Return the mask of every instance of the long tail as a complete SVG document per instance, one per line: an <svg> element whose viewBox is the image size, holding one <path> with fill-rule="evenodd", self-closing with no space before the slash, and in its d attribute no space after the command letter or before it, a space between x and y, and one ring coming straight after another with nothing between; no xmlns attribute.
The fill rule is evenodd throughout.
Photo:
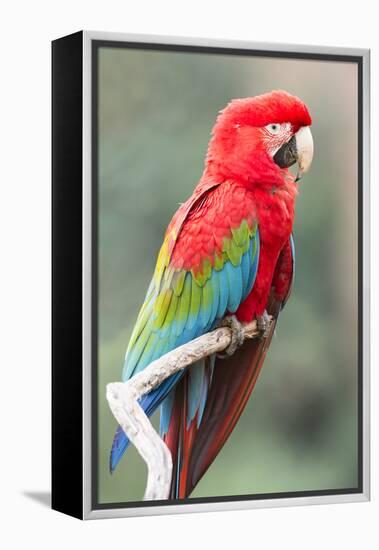
<svg viewBox="0 0 379 550"><path fill-rule="evenodd" d="M256 382L261 369L275 329L279 304L269 312L274 315L274 320L270 328L270 333L266 338L247 341L230 358L222 359L217 358L210 378L205 407L199 424L197 416L192 422L188 422L188 372L175 389L175 397L172 410L171 421L165 440L172 453L174 465L174 472L171 490L171 498L181 499L186 497L190 494L209 467L229 437L244 409Z"/></svg>

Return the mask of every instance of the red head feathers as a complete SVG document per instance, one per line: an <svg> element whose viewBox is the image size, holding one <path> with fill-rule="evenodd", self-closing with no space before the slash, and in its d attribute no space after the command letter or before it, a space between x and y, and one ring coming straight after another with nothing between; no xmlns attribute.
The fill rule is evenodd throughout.
<svg viewBox="0 0 379 550"><path fill-rule="evenodd" d="M226 126L232 126L233 124L246 125L258 127L263 127L271 123L279 123L290 122L297 129L302 126L307 126L311 125L312 121L306 105L298 97L291 95L285 91L281 90L276 90L268 93L253 97L232 100L220 113L217 119L214 131Z"/></svg>
<svg viewBox="0 0 379 550"><path fill-rule="evenodd" d="M232 178L245 182L254 183L280 183L284 176L283 170L276 165L273 158L275 153L283 144L287 143L299 129L310 125L312 121L308 110L304 102L284 91L278 90L254 97L232 100L220 113L213 128L206 161L206 171L216 177L225 179Z"/></svg>

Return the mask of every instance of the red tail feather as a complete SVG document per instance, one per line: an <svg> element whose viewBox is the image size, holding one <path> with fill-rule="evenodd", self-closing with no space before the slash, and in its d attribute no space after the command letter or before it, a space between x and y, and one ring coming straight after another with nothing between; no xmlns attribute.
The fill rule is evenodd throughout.
<svg viewBox="0 0 379 550"><path fill-rule="evenodd" d="M267 352L276 323L272 325L269 337L263 340L255 340L246 342L233 356L227 359L217 359L204 413L203 418L194 443L192 449L186 484L186 496L190 494L213 461L225 443L234 428L244 409L256 382Z"/></svg>

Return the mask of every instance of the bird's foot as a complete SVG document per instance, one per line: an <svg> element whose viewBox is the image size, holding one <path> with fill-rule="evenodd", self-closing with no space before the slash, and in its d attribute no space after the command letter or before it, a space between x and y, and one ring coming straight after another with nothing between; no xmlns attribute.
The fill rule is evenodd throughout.
<svg viewBox="0 0 379 550"><path fill-rule="evenodd" d="M230 328L231 332L231 341L228 347L221 353L216 356L222 358L226 358L232 356L238 348L243 344L244 340L244 333L242 325L238 320L235 315L231 315L224 318L219 322L218 327L226 327Z"/></svg>
<svg viewBox="0 0 379 550"><path fill-rule="evenodd" d="M268 314L266 310L265 310L261 316L257 316L256 320L257 324L258 331L260 332L261 336L261 338L266 338L269 336L271 325L272 319L270 315Z"/></svg>

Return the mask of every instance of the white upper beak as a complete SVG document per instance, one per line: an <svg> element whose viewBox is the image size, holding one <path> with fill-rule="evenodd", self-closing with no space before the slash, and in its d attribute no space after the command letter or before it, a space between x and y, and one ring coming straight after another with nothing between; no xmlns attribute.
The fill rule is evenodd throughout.
<svg viewBox="0 0 379 550"><path fill-rule="evenodd" d="M314 148L312 135L309 126L304 126L306 127L301 127L295 135L296 142L296 146L298 158L298 169L297 180L299 180L304 173L308 171L311 165L313 157Z"/></svg>

